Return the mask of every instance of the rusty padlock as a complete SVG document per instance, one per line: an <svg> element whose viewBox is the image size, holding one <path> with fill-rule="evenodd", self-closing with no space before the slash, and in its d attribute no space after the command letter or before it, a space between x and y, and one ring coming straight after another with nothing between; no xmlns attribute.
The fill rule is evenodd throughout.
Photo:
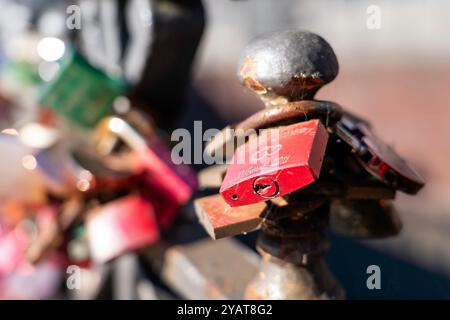
<svg viewBox="0 0 450 320"><path fill-rule="evenodd" d="M375 135L367 124L352 117L344 116L335 126L336 134L352 148L354 154L362 166L371 174L391 187L409 194L416 194L424 185L424 181L392 148L386 144Z"/></svg>

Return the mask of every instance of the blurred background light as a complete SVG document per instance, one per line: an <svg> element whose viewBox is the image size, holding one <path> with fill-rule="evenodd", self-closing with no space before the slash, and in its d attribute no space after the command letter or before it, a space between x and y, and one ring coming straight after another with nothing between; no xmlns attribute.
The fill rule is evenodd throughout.
<svg viewBox="0 0 450 320"><path fill-rule="evenodd" d="M25 169L29 170L33 170L37 167L37 163L36 158L32 155L25 155L22 159L22 164Z"/></svg>
<svg viewBox="0 0 450 320"><path fill-rule="evenodd" d="M43 60L51 62L59 60L64 54L65 50L65 45L63 41L57 38L53 37L45 37L40 40L37 45L37 50L38 54Z"/></svg>
<svg viewBox="0 0 450 320"><path fill-rule="evenodd" d="M48 82L48 81L52 80L54 76L55 76L59 69L59 63L55 62L44 61L39 64L38 68L38 72L41 79Z"/></svg>

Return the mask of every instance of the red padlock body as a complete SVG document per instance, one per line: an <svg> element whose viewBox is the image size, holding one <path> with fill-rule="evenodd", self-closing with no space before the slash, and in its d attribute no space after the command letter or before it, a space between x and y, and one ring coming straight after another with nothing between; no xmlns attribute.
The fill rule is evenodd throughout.
<svg viewBox="0 0 450 320"><path fill-rule="evenodd" d="M232 160L220 189L221 194L230 206L243 206L281 196L301 188L315 181L319 175L328 139L328 132L318 119L266 130L257 137L240 146L235 152Z"/></svg>
<svg viewBox="0 0 450 320"><path fill-rule="evenodd" d="M141 165L143 186L145 189L142 193L151 200L155 208L155 213L159 226L163 228L169 227L175 218L181 207L187 203L195 190L172 170L156 153L146 146L134 149Z"/></svg>
<svg viewBox="0 0 450 320"><path fill-rule="evenodd" d="M351 137L357 140L365 149L364 153L356 153L358 159L361 164L368 172L394 189L402 191L409 194L415 194L423 187L425 183L418 173L415 172L407 163L407 162L398 155L395 150L378 138L365 123L353 119L345 116L341 120L341 124Z"/></svg>
<svg viewBox="0 0 450 320"><path fill-rule="evenodd" d="M181 163L176 165L172 159L173 155L169 146L160 139L155 135L148 138L147 141L148 146L181 180L188 185L192 194L198 188L198 184L197 173L189 165ZM178 164L180 159L176 159Z"/></svg>
<svg viewBox="0 0 450 320"><path fill-rule="evenodd" d="M128 251L137 249L144 246L155 243L159 240L159 232L152 205L142 197L132 195L110 202L99 209L88 218L87 225L87 229L89 242L92 258L95 262L102 263L118 256Z"/></svg>
<svg viewBox="0 0 450 320"><path fill-rule="evenodd" d="M388 145L375 136L367 126L360 124L358 127L364 135L361 139L370 152L372 156L370 160L366 162L362 161L365 168L373 175L397 189L409 194L415 194L424 186L424 182L418 174Z"/></svg>

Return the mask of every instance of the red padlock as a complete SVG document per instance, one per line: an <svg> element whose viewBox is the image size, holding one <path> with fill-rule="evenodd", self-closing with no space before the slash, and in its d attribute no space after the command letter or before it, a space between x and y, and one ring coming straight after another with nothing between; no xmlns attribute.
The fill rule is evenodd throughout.
<svg viewBox="0 0 450 320"><path fill-rule="evenodd" d="M221 187L220 192L226 202L232 206L246 205L281 196L301 188L315 181L319 175L328 139L328 132L318 119L266 130L256 138L250 140L236 150Z"/></svg>
<svg viewBox="0 0 450 320"><path fill-rule="evenodd" d="M153 244L159 240L159 232L154 213L153 207L149 201L137 195L131 195L111 202L95 210L88 215L87 224L87 229L90 248L93 261L99 263L103 263L112 259L128 251L137 249L147 245Z"/></svg>
<svg viewBox="0 0 450 320"><path fill-rule="evenodd" d="M179 166L175 168L175 165L170 163L170 153L166 150L161 149L161 143L156 139L147 140L130 125L122 119L117 117L111 117L106 119L102 126L117 136L130 147L132 153L130 158L135 164L134 169L136 174L140 174L143 195L149 199L154 207L158 225L163 229L169 227L174 220L181 207L189 201L197 185L196 178L188 168L184 166Z"/></svg>
<svg viewBox="0 0 450 320"><path fill-rule="evenodd" d="M371 174L393 188L409 194L415 194L424 186L424 182L420 175L413 170L393 149L378 138L365 123L349 116L344 116L336 125L335 129L338 136L349 145L351 146L356 157L363 167Z"/></svg>
<svg viewBox="0 0 450 320"><path fill-rule="evenodd" d="M140 166L142 183L141 193L151 201L154 208L159 227L166 230L172 223L183 205L187 203L193 194L194 190L190 184L164 161L147 145L141 147L137 147L134 151L138 158L138 162Z"/></svg>
<svg viewBox="0 0 450 320"><path fill-rule="evenodd" d="M171 150L167 144L157 136L154 135L147 138L146 140L149 147L154 152L184 183L188 185L192 194L198 187L198 183L197 174L189 165L181 163L176 165L172 157L177 156L172 154ZM180 159L176 159L178 164Z"/></svg>

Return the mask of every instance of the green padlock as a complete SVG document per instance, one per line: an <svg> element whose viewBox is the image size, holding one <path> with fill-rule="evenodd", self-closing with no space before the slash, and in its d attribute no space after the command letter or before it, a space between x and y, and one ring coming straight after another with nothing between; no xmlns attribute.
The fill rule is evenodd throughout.
<svg viewBox="0 0 450 320"><path fill-rule="evenodd" d="M53 109L58 113L71 121L88 128L94 127L101 119L112 112L114 99L123 94L125 90L125 83L119 79L110 77L102 71L93 66L79 53L72 49L62 60L58 74L48 83L42 89L39 101L42 107L49 107Z"/></svg>

